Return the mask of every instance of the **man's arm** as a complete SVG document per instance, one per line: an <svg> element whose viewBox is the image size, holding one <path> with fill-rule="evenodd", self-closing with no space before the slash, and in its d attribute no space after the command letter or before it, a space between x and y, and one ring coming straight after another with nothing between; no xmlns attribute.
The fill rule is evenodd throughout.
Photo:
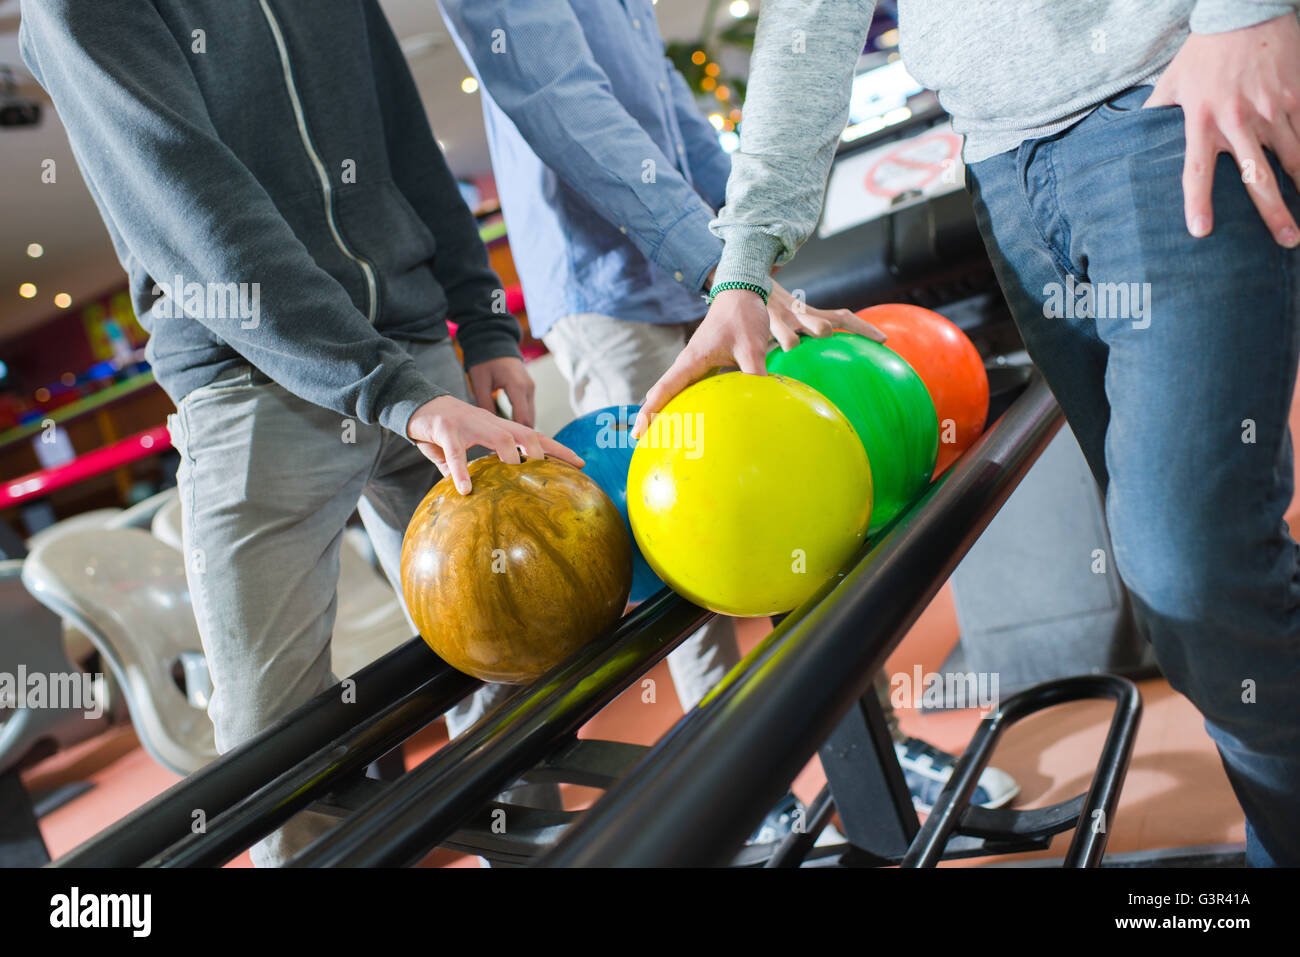
<svg viewBox="0 0 1300 957"><path fill-rule="evenodd" d="M788 260L816 226L833 157L847 120L853 72L864 47L874 8L874 0L765 0L759 19L744 109L740 148L733 156L725 206L712 228L726 243L714 282L741 281L769 290L771 268Z"/></svg>
<svg viewBox="0 0 1300 957"><path fill-rule="evenodd" d="M111 222L136 261L149 275L166 282L178 275L202 284L258 283L260 315L255 325L234 317L182 316L167 322L201 322L246 359L295 394L316 404L405 435L407 419L418 406L446 393L425 380L402 348L376 331L354 305L344 287L317 265L256 179L219 138L181 48L148 0L113 3L110 15L97 0L23 0L21 33L24 58L53 100L105 218Z"/></svg>
<svg viewBox="0 0 1300 957"><path fill-rule="evenodd" d="M520 327L517 321L506 311L499 278L493 273L473 215L466 205L430 127L425 110L392 27L374 0L365 7L375 45L375 57L381 70L380 91L389 158L396 183L436 239L437 250L433 263L434 272L447 297L450 317L458 324L457 339L464 353L466 367L503 357L519 358Z"/></svg>
<svg viewBox="0 0 1300 957"><path fill-rule="evenodd" d="M733 155L725 206L711 228L726 244L713 278L714 289L727 282L746 283L773 295L772 268L789 259L816 226L832 159L847 120L853 73L865 44L875 0L765 0L759 19L741 130L741 148ZM641 436L651 419L673 396L717 366L736 366L746 373L765 374L765 358L772 318L763 298L751 291L724 289L713 300L707 317L673 365L649 391L633 431ZM792 332L775 330L784 349L791 346Z"/></svg>
<svg viewBox="0 0 1300 957"><path fill-rule="evenodd" d="M606 221L619 227L648 259L672 275L681 273L683 286L698 292L718 260L722 244L707 231L714 212L614 96L607 76L596 62L570 6L562 0L438 0L464 55L490 97L514 123L537 156L586 199Z"/></svg>

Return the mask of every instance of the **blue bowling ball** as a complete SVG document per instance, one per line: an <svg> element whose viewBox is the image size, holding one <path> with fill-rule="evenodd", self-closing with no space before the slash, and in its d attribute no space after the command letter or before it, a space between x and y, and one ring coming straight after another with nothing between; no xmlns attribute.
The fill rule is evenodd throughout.
<svg viewBox="0 0 1300 957"><path fill-rule="evenodd" d="M631 435L631 430L640 407L635 405L605 407L574 420L556 434L555 439L570 448L585 460L585 473L596 482L617 506L625 522L633 546L634 570L630 602L644 601L665 586L644 559L632 535L627 506L627 480L635 442Z"/></svg>

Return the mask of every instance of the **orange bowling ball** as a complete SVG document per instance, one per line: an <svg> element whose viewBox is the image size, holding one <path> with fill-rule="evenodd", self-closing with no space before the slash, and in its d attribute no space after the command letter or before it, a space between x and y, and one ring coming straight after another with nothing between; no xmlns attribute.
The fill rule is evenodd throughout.
<svg viewBox="0 0 1300 957"><path fill-rule="evenodd" d="M485 681L520 684L536 679L613 626L625 608L632 582L633 556L631 540L619 509L591 478L566 463L550 459L529 459L518 465L508 465L492 454L469 463L472 491L462 496L448 477L438 482L417 507L404 537L400 565L403 594L416 626L427 644L449 665Z"/></svg>
<svg viewBox="0 0 1300 957"><path fill-rule="evenodd" d="M910 304L884 304L861 310L856 315L882 330L888 336L884 345L896 352L916 371L930 392L939 422L939 452L933 477L939 477L979 436L985 428L989 404L989 384L983 361L973 343L955 324L936 312Z"/></svg>

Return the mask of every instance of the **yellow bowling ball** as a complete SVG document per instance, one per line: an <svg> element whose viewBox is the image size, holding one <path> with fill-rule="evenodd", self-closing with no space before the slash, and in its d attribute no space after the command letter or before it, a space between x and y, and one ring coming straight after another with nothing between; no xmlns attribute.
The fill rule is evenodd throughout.
<svg viewBox="0 0 1300 957"><path fill-rule="evenodd" d="M846 417L820 393L800 382L778 375L758 376L734 372L715 376L692 385L669 402L640 439L632 457L627 487L629 516L635 538L650 566L671 588L702 607L733 616L764 616L793 610L843 567L866 537L872 506L871 472L863 446Z"/></svg>

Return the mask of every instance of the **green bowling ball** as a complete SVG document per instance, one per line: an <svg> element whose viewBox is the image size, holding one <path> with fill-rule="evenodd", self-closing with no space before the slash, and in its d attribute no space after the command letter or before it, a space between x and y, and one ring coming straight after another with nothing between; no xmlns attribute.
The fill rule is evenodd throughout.
<svg viewBox="0 0 1300 957"><path fill-rule="evenodd" d="M874 534L908 506L928 485L934 471L939 444L937 415L927 388L915 371L899 355L870 339L846 332L837 332L827 338L805 338L789 353L777 349L767 355L767 371L799 380L823 394L844 413L856 431L866 451L870 463L874 492L874 503L868 534Z"/></svg>

